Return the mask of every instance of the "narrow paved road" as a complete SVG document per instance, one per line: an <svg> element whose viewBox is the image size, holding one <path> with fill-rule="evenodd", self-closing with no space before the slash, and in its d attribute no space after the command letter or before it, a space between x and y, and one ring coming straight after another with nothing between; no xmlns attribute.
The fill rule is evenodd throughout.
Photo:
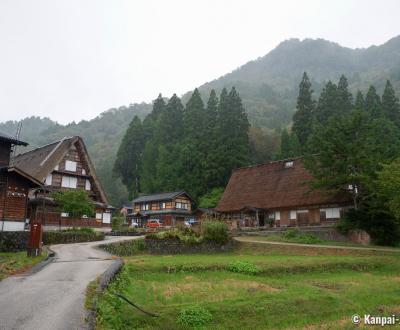
<svg viewBox="0 0 400 330"><path fill-rule="evenodd" d="M268 241L253 239L248 236L246 237L235 237L236 240L242 242L257 243L273 245L297 246L301 247L316 248L337 249L352 250L371 251L394 252L400 253L400 249L397 248L371 247L366 246L364 247L333 245L308 244L296 243L280 242Z"/></svg>
<svg viewBox="0 0 400 330"><path fill-rule="evenodd" d="M0 282L0 329L59 330L86 329L84 304L85 298L85 291L88 284L107 269L113 261L110 254L92 247L104 242L99 242L53 245L51 249L57 253L55 262L51 263L35 274L28 274L10 277ZM108 238L105 242L115 242L120 240L135 239L131 237Z"/></svg>

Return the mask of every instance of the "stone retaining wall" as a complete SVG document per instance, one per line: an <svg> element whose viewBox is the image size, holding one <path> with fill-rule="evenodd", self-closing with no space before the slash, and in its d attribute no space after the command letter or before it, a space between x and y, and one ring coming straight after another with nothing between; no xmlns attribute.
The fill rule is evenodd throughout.
<svg viewBox="0 0 400 330"><path fill-rule="evenodd" d="M149 253L154 254L170 254L193 253L217 253L231 251L235 246L235 241L232 240L225 244L221 245L212 241L206 241L201 243L195 244L191 244L185 243L177 239L145 239L145 248Z"/></svg>

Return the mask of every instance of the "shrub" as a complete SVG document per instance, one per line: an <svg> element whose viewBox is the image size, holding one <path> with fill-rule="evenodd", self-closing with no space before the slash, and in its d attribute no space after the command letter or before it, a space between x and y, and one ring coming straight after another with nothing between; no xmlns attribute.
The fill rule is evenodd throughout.
<svg viewBox="0 0 400 330"><path fill-rule="evenodd" d="M107 244L101 245L100 248L114 255L121 256L130 256L135 255L145 250L145 244L143 239L136 239L134 240L130 240L117 243Z"/></svg>
<svg viewBox="0 0 400 330"><path fill-rule="evenodd" d="M64 230L63 231L63 232L82 233L94 234L96 233L94 229L89 227L83 227L79 228L72 228Z"/></svg>
<svg viewBox="0 0 400 330"><path fill-rule="evenodd" d="M114 216L113 215L111 224L112 230L113 231L120 231L122 229L123 219L121 216Z"/></svg>
<svg viewBox="0 0 400 330"><path fill-rule="evenodd" d="M83 242L100 241L104 239L104 233L100 232L95 232L93 229L91 232L87 231L87 228L81 229L76 229L61 231L51 231L43 233L43 243L48 245L55 244L74 243Z"/></svg>
<svg viewBox="0 0 400 330"><path fill-rule="evenodd" d="M243 261L235 261L229 265L229 271L231 271L237 273L242 273L244 274L255 275L262 271L261 270L259 267L251 263Z"/></svg>
<svg viewBox="0 0 400 330"><path fill-rule="evenodd" d="M193 306L181 310L180 312L177 320L178 324L185 326L194 327L202 326L212 321L213 317L211 313L207 310L205 308L198 306Z"/></svg>
<svg viewBox="0 0 400 330"><path fill-rule="evenodd" d="M225 223L218 221L209 221L204 223L202 230L204 239L207 240L213 241L217 243L223 244L229 241L229 231L227 226Z"/></svg>
<svg viewBox="0 0 400 330"><path fill-rule="evenodd" d="M282 237L286 239L289 239L294 238L298 236L299 236L300 232L298 229L294 228L293 229L289 229L283 232Z"/></svg>

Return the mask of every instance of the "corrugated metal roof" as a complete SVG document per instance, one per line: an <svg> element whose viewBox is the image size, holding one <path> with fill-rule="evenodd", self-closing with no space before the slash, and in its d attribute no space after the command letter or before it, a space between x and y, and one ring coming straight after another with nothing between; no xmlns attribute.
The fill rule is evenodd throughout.
<svg viewBox="0 0 400 330"><path fill-rule="evenodd" d="M174 198L180 195L185 194L190 198L187 193L183 190L178 191L162 193L140 196L133 200L132 203L148 202L152 201L156 201L169 200Z"/></svg>

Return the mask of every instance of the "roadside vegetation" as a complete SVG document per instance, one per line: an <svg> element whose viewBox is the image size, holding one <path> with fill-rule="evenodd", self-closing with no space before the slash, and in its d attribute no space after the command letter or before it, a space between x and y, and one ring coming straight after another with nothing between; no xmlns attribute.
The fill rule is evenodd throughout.
<svg viewBox="0 0 400 330"><path fill-rule="evenodd" d="M125 266L119 276L97 300L97 329L123 329L130 328L153 329L219 329L240 328L245 329L314 328L351 327L351 316L356 313L377 313L390 315L399 312L398 296L400 264L400 255L374 251L358 251L285 246L271 246L263 244L241 243L235 252L220 254L171 255L159 256L141 254L125 258ZM157 314L157 318L144 314L117 297L114 293L119 293L145 310Z"/></svg>
<svg viewBox="0 0 400 330"><path fill-rule="evenodd" d="M8 276L23 272L27 270L39 262L45 259L46 257L45 253L42 253L42 256L34 257L28 257L26 251L21 252L0 252L0 281Z"/></svg>

